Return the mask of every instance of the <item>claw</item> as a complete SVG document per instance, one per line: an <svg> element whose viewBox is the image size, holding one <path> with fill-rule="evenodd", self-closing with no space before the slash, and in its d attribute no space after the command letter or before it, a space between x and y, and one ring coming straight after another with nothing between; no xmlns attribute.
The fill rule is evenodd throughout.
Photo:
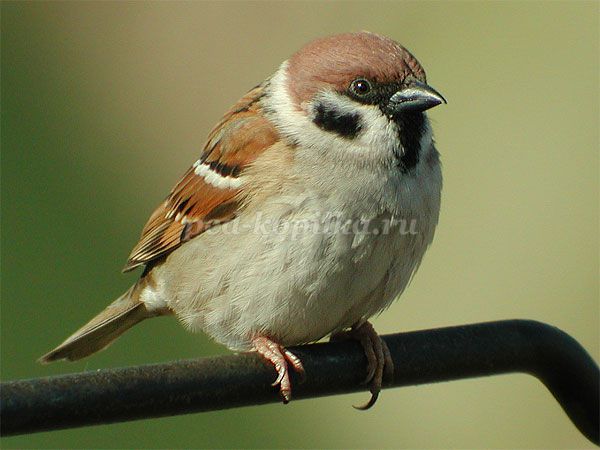
<svg viewBox="0 0 600 450"><path fill-rule="evenodd" d="M283 369L280 364L275 364L275 370L277 371L278 375L274 382L270 385L275 386L280 385L286 373L286 369Z"/></svg>
<svg viewBox="0 0 600 450"><path fill-rule="evenodd" d="M379 392L371 392L371 397L368 402L362 405L352 405L353 408L359 410L364 411L370 409L376 402L379 396Z"/></svg>
<svg viewBox="0 0 600 450"><path fill-rule="evenodd" d="M273 341L265 337L260 336L253 339L252 343L255 350L264 358L272 364L277 372L277 377L271 386L280 386L279 391L285 405L290 401L292 392L288 364L289 363L292 367L300 376L302 381L306 378L305 371L299 358L291 352L285 349L280 345Z"/></svg>

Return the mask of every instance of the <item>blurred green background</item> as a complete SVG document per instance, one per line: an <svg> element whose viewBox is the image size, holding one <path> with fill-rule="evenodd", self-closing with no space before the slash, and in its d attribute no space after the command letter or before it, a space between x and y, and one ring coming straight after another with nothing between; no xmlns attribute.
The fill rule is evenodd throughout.
<svg viewBox="0 0 600 450"><path fill-rule="evenodd" d="M554 324L574 336L598 361L599 351L598 215L599 211L599 2L393 2L374 3L166 2L2 2L2 200L2 234L1 371L4 380L227 353L204 336L188 334L172 318L148 321L130 331L108 350L79 363L41 366L34 362L134 282L136 275L119 273L149 214L196 157L212 124L242 94L276 69L279 63L307 41L329 33L366 29L392 37L411 49L427 70L429 81L450 103L431 112L445 173L442 213L435 241L410 288L393 307L373 322L381 333L510 318L530 318ZM376 408L364 414L349 407L366 399L367 393L273 405L2 439L3 448L335 447L340 448L590 448L542 384L527 375L505 376L385 391Z"/></svg>

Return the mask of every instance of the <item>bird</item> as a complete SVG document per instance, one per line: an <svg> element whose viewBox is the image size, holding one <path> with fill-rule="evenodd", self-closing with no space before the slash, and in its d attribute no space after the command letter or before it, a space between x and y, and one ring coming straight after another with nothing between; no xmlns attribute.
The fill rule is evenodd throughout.
<svg viewBox="0 0 600 450"><path fill-rule="evenodd" d="M368 319L384 311L406 288L433 239L439 216L442 184L441 164L426 111L447 101L427 83L425 71L409 50L390 38L363 30L318 38L300 48L270 76L242 96L209 133L201 154L146 222L139 241L130 254L124 272L143 267L138 281L93 319L40 359L43 364L59 360L78 360L105 348L132 326L153 316L174 315L190 332L202 332L235 352L255 351L273 366L277 375L273 384L286 404L292 397L292 371L306 377L302 362L288 347L317 341L329 336L331 340L355 339L363 346L367 362L365 383L371 392L370 400L358 409L368 409L375 403L384 384L393 377L393 362L387 347Z"/></svg>

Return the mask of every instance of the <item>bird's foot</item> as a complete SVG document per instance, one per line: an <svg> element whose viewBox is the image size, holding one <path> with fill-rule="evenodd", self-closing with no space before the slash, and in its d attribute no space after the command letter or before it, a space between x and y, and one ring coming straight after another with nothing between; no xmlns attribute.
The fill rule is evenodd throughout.
<svg viewBox="0 0 600 450"><path fill-rule="evenodd" d="M302 364L299 358L294 354L277 343L265 337L259 336L252 340L253 347L259 354L273 365L278 375L276 379L271 385L275 386L279 385L280 389L280 394L285 404L290 401L292 392L289 371L289 364L299 374L302 381L305 377L305 372Z"/></svg>
<svg viewBox="0 0 600 450"><path fill-rule="evenodd" d="M363 348L368 361L367 370L367 375L363 384L369 384L369 389L371 393L371 398L366 404L359 406L354 406L355 409L366 410L370 408L376 403L384 381L389 382L393 379L394 364L387 345L376 332L371 323L367 321L354 326L350 330L337 333L331 336L331 341L353 339L359 341Z"/></svg>

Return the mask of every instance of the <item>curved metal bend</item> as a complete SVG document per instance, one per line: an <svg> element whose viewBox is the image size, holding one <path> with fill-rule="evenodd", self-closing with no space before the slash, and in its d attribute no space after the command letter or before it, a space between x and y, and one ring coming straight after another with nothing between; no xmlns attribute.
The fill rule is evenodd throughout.
<svg viewBox="0 0 600 450"><path fill-rule="evenodd" d="M1 384L1 432L2 436L97 424L278 402L277 390L271 386L273 371L254 354L240 354L118 369L111 369L45 378L6 382ZM510 320L412 332L384 336L395 362L394 386L413 385L515 372L529 373L542 381L554 396L580 431L595 444L599 444L599 392L600 373L597 365L577 341L558 329L539 322L520 320ZM295 383L294 398L305 398L354 392L367 389L361 384L366 366L364 354L356 342L338 342L301 346L292 350L302 359L308 379L302 384Z"/></svg>

